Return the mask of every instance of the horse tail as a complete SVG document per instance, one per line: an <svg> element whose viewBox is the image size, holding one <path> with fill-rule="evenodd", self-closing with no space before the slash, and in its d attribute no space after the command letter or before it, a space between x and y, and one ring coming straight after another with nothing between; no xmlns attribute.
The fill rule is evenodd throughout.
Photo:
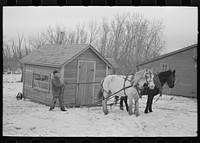
<svg viewBox="0 0 200 143"><path fill-rule="evenodd" d="M103 97L103 81L105 80L101 80L101 84L100 82L101 87L98 93L98 99L102 99Z"/></svg>
<svg viewBox="0 0 200 143"><path fill-rule="evenodd" d="M102 99L103 97L103 91L102 87L101 87L98 93L98 99Z"/></svg>

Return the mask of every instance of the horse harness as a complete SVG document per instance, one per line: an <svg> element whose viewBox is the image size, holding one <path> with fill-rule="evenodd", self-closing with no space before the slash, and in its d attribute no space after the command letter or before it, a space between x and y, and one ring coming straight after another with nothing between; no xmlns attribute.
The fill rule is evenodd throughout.
<svg viewBox="0 0 200 143"><path fill-rule="evenodd" d="M109 98L110 98L110 99L114 97L114 95L115 95L123 90L124 90L124 92L125 96L129 96L126 94L126 90L124 89L127 89L131 87L133 87L133 80L132 82L134 76L133 74L130 81L128 78L128 74L124 79L124 81L123 88L112 94L106 98L105 99L103 95L103 100ZM138 87L139 83L137 83L134 87L135 87L139 95L139 98L143 97L139 94L139 88ZM103 84L104 80L103 79L101 83L102 89L102 91L104 91L108 94L109 94L111 93L107 91L103 88ZM125 86L126 81L128 81L132 84L126 87ZM146 81L147 83L150 81L147 81L147 77L145 76Z"/></svg>

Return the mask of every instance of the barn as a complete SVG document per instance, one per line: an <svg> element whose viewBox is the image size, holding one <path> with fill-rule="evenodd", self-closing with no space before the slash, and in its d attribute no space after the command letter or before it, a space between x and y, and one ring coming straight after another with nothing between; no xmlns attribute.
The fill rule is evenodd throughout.
<svg viewBox="0 0 200 143"><path fill-rule="evenodd" d="M152 68L157 72L165 71L169 69L176 70L176 80L175 87L169 90L168 85L165 84L163 89L163 93L167 94L169 93L173 95L178 95L190 97L197 97L197 43L193 45L189 46L157 57L148 61L143 62L138 64L137 67L138 69L147 68Z"/></svg>
<svg viewBox="0 0 200 143"><path fill-rule="evenodd" d="M63 102L64 100L64 105L68 107L73 106L83 106L89 104L94 103L98 100L97 95L100 88L100 82L108 73L108 69L113 69L112 64L101 55L93 46L84 44L60 45L49 44L41 46L38 50L34 51L19 61L23 64L23 76L24 74L23 83L23 95L27 98L47 105L51 104L52 97L51 80L53 76L52 71L56 70L60 71L61 75L61 82L66 83L64 93Z"/></svg>

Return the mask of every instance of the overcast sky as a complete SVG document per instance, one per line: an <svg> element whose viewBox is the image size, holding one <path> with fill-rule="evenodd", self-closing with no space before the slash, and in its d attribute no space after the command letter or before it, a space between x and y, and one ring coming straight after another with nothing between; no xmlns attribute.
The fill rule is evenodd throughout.
<svg viewBox="0 0 200 143"><path fill-rule="evenodd" d="M135 12L143 14L145 18L151 19L162 20L164 27L165 27L164 32L165 39L167 43L165 52L170 52L189 45L197 43L197 29L198 25L197 20L197 8L193 7L3 7L3 35L8 39L17 35L17 33L22 33L26 36L36 34L50 26L54 27L57 24L65 26L68 28L73 28L76 24L81 23L86 23L93 20L100 21L104 17L110 18L117 14L121 14L125 12Z"/></svg>

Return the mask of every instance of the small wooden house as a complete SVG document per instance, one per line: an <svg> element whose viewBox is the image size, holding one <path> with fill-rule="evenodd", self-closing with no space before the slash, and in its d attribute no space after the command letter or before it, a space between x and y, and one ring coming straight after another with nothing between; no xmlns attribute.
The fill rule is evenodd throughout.
<svg viewBox="0 0 200 143"><path fill-rule="evenodd" d="M89 104L93 103L97 101L97 95L100 88L100 82L107 74L109 68L112 68L112 66L95 48L90 45L83 44L65 45L57 45L47 44L34 51L22 59L21 64L22 62L24 67L23 74L24 75L23 82L23 94L26 98L43 103L43 104L50 105L52 101L52 92L51 81L53 74L54 69L60 71L61 75L61 82L68 83L65 87L64 96L64 106L80 106Z"/></svg>
<svg viewBox="0 0 200 143"><path fill-rule="evenodd" d="M170 94L174 95L178 95L190 97L197 97L197 44L196 44L189 46L163 55L161 55L161 56L148 61L142 62L144 63L140 63L136 66L140 69L145 68L153 68L154 71L158 72L165 71L169 69L174 70L175 68L176 72L176 82L174 87L170 90L169 89L168 85L164 85L163 93L168 94L169 92L170 91Z"/></svg>

